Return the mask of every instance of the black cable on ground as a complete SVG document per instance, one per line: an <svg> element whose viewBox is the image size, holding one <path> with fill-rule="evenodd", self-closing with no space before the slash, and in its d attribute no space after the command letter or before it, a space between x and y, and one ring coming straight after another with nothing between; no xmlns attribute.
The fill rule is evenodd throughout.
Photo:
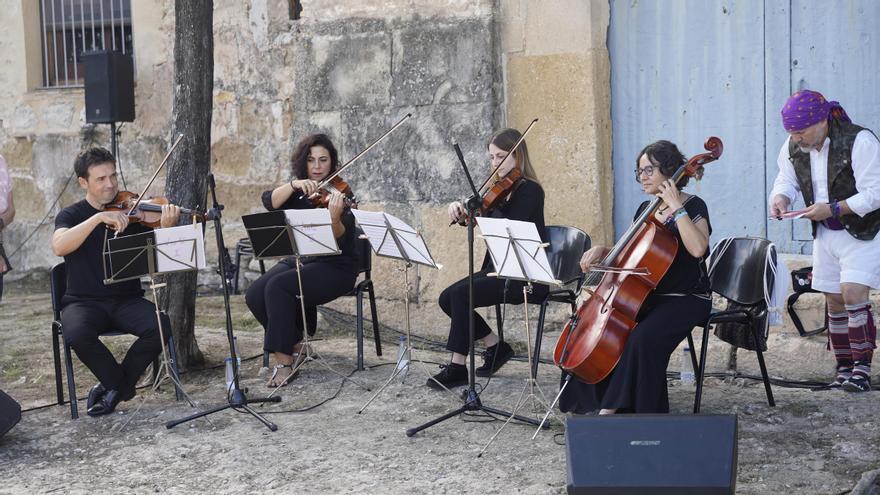
<svg viewBox="0 0 880 495"><path fill-rule="evenodd" d="M358 370L355 368L349 372L341 382L333 395L324 399L317 403L307 406L301 408L281 410L272 410L262 411L263 414L299 413L307 412L323 405L338 397L342 390L348 378L354 375ZM390 365L394 365L398 364L389 362L367 367L364 370L370 370L381 367Z"/></svg>

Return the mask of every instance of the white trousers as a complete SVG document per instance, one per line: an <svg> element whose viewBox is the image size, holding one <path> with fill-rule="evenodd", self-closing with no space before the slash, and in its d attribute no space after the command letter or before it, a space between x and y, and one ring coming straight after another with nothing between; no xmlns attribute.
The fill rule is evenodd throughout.
<svg viewBox="0 0 880 495"><path fill-rule="evenodd" d="M880 289L880 233L874 239L868 241L855 239L845 230L834 231L819 224L813 246L813 274L812 287L816 290L827 293L841 293L840 283L854 283Z"/></svg>

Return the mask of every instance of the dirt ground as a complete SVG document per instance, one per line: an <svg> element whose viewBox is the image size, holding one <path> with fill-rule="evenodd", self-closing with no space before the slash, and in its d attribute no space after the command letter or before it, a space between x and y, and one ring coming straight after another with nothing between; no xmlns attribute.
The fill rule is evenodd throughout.
<svg viewBox="0 0 880 495"><path fill-rule="evenodd" d="M502 423L483 416L459 416L408 438L404 431L459 406L456 396L424 388L425 372L415 364L405 382L396 379L362 415L356 413L372 394L347 381L336 398L307 411L296 413L334 395L342 380L325 369L312 363L293 384L281 390L282 402L254 408L279 426L272 433L249 414L228 410L166 430L165 422L224 402L224 372L222 367L184 373L183 386L198 408L174 400L173 389L167 384L158 392L142 390L137 398L121 405L116 414L89 419L80 401L81 419L71 421L68 407L53 405L23 413L22 421L0 440L0 493L245 493L282 489L287 493L564 493L566 457L559 423L531 441L532 427L508 425L481 459L475 455ZM848 494L864 473L879 467L880 437L877 415L880 393L861 394L774 387L777 408L768 407L761 383L750 380L708 378L703 401L703 413L736 413L739 420L738 494L794 493L811 494ZM48 294L13 294L4 296L0 310L0 387L28 409L55 402L49 323L51 318ZM333 368L347 374L354 369L355 345L351 318L324 312L316 348ZM200 297L197 336L209 366L221 365L226 352L221 297ZM506 366L481 394L484 404L508 410L515 404L528 372L522 361ZM396 352L396 333L383 328L387 352L377 359L368 340L366 348L367 371L354 373L352 378L374 390L388 377ZM238 296L234 300L235 327L242 353L248 357L260 353L262 333ZM243 380L252 399L268 394L257 358L243 364ZM670 380L670 400L673 412L687 414L692 407L693 389ZM555 395L558 371L543 364L539 379L545 393ZM95 381L74 358L80 398ZM443 352L418 350L415 357L436 363L446 358ZM800 380L817 378L797 375L797 370L774 369L773 375ZM107 340L117 353L128 346L125 336ZM552 346L558 333L549 333L545 346ZM436 372L436 364L426 364L427 371Z"/></svg>

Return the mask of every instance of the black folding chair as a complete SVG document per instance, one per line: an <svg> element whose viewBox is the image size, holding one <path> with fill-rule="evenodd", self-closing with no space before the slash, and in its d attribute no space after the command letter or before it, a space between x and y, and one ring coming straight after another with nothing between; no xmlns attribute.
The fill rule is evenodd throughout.
<svg viewBox="0 0 880 495"><path fill-rule="evenodd" d="M371 254L371 248L368 240L360 237L362 231L358 228L356 232L356 248L358 255L358 274L363 275L363 279L359 281L351 291L343 296L354 296L356 300L357 371L364 371L364 322L363 301L365 292L369 299L376 356L382 356L380 334L375 297L374 286L371 276ZM264 350L263 359L263 367L269 367L269 352ZM265 329L264 331L264 343L265 341Z"/></svg>
<svg viewBox="0 0 880 495"><path fill-rule="evenodd" d="M718 311L714 309L702 326L703 330L699 361L695 360L693 336L688 334L687 339L690 346L692 362L697 373L694 413L699 413L700 409L710 327L714 324L725 322L739 323L750 328L756 344L761 341L755 322L764 321L766 325L765 284L772 292L773 282L770 272L766 269L768 249L772 249L771 242L763 238L745 237L736 237L718 242L715 246L710 261L710 278L712 291L721 296L728 302L732 301L741 307L732 310ZM768 402L771 407L775 406L769 378L760 345L756 345L756 353L762 376ZM771 260L775 263L776 256L775 249L771 254ZM765 272L770 280L765 281Z"/></svg>
<svg viewBox="0 0 880 495"><path fill-rule="evenodd" d="M239 294L239 279L241 264L241 259L242 255L252 257L254 256L253 247L249 238L242 238L237 242L235 250L235 262L234 262L231 270L232 286L232 294L237 295ZM262 259L258 261L261 274L265 274L265 263Z"/></svg>
<svg viewBox="0 0 880 495"><path fill-rule="evenodd" d="M574 227L550 225L545 227L549 246L546 251L550 265L553 271L554 278L563 282L563 288L552 290L543 298L539 300L529 300L530 303L541 304L535 333L533 373L537 375L541 347L547 307L552 302L564 303L570 305L573 313L577 310L576 303L577 296L584 281L584 275L580 269L579 262L584 252L591 248L591 239L585 232ZM496 304L496 316L499 336L503 341L503 320L501 314L501 304Z"/></svg>
<svg viewBox="0 0 880 495"><path fill-rule="evenodd" d="M66 264L62 262L52 267L50 274L50 290L53 312L52 333L53 353L55 373L57 404L62 406L65 400L62 386L61 369L61 359L59 349L59 344L63 344L68 391L70 398L71 419L78 419L78 413L75 382L71 348L63 339L63 328L61 322L61 302L66 290ZM176 380L179 380L179 373L177 365L177 356L173 336L169 336L168 346L171 362L171 372ZM159 370L160 356L153 361L152 372L153 380L155 380ZM104 336L127 335L123 332L112 330L100 334ZM182 392L175 383L175 394L178 401L183 399Z"/></svg>

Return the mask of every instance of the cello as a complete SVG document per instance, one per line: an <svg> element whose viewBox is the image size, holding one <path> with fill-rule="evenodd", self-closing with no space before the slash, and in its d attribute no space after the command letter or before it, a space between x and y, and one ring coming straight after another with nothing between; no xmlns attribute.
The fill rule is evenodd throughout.
<svg viewBox="0 0 880 495"><path fill-rule="evenodd" d="M655 214L662 200L656 197L638 217L605 257L589 274L583 290L591 294L571 317L559 337L554 350L554 361L557 366L588 384L596 384L608 376L619 361L630 332L636 325L636 317L645 301L669 269L679 247L676 237L656 219ZM670 177L677 184L683 176L699 176L704 165L718 159L723 151L723 143L718 137L709 137L703 146L708 152L693 156ZM586 289L600 279L594 290Z"/></svg>

